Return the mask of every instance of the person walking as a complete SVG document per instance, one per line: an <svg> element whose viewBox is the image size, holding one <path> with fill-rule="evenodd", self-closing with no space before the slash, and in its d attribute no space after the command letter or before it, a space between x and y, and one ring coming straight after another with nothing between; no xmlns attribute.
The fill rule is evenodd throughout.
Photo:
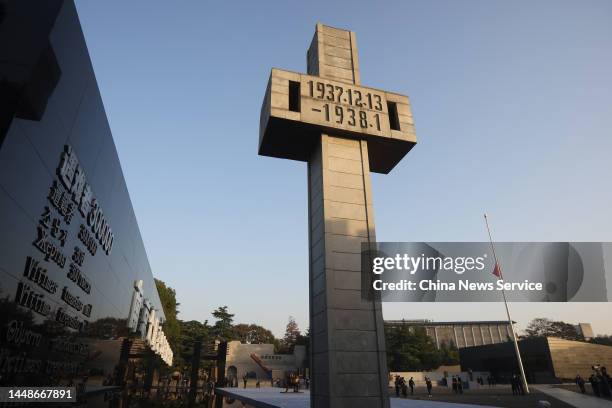
<svg viewBox="0 0 612 408"><path fill-rule="evenodd" d="M517 375L517 387L519 395L525 395L525 390L524 388L522 379L520 375Z"/></svg>
<svg viewBox="0 0 612 408"><path fill-rule="evenodd" d="M407 396L407 385L404 377L402 377L400 382L402 395L405 399Z"/></svg>
<svg viewBox="0 0 612 408"><path fill-rule="evenodd" d="M400 376L398 375L395 376L395 381L394 381L396 397L399 397L400 395Z"/></svg>
<svg viewBox="0 0 612 408"><path fill-rule="evenodd" d="M463 394L463 382L461 377L459 376L457 376L457 391L459 394Z"/></svg>
<svg viewBox="0 0 612 408"><path fill-rule="evenodd" d="M452 389L455 394L456 394L458 390L457 385L457 380L456 376L453 375L452 378Z"/></svg>
<svg viewBox="0 0 612 408"><path fill-rule="evenodd" d="M413 379L413 377L410 377L408 384L409 384L410 390L411 395L414 395L414 391L415 383Z"/></svg>
<svg viewBox="0 0 612 408"><path fill-rule="evenodd" d="M247 385L248 377L246 373L243 377L244 388L246 389Z"/></svg>
<svg viewBox="0 0 612 408"><path fill-rule="evenodd" d="M432 397L432 383L430 378L429 377L425 377L425 379L428 395L430 397Z"/></svg>
<svg viewBox="0 0 612 408"><path fill-rule="evenodd" d="M295 393L297 393L299 392L300 384L300 378L298 374L299 373L295 373L293 377L293 389Z"/></svg>
<svg viewBox="0 0 612 408"><path fill-rule="evenodd" d="M606 367L600 367L598 375L599 381L599 385L600 393L603 397L608 398L612 397L612 393L610 381L610 376L608 375Z"/></svg>
<svg viewBox="0 0 612 408"><path fill-rule="evenodd" d="M400 388L399 381L399 375L397 375L396 374L394 383L395 387L395 396L398 397L399 397Z"/></svg>
<svg viewBox="0 0 612 408"><path fill-rule="evenodd" d="M585 382L583 378L578 374L575 379L575 383L578 385L580 389L582 394L585 394L586 392L585 386Z"/></svg>
<svg viewBox="0 0 612 408"><path fill-rule="evenodd" d="M518 395L517 376L515 375L514 374L511 378L510 383L511 381L512 394L514 395Z"/></svg>
<svg viewBox="0 0 612 408"><path fill-rule="evenodd" d="M600 397L600 393L598 381L599 383L599 381L596 375L594 373L589 377L589 381L591 385L593 392L596 397Z"/></svg>

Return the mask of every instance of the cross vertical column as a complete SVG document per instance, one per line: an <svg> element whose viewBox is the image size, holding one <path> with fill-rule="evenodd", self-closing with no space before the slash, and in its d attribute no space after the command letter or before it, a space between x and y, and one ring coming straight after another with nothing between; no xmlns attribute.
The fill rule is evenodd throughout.
<svg viewBox="0 0 612 408"><path fill-rule="evenodd" d="M308 162L309 257L311 378L311 406L318 408L389 408L388 379L381 303L376 300L364 300L361 296L361 243L374 244L375 233L368 153L368 145L365 140L349 139L324 133L316 143ZM308 74L359 85L359 72L355 36L353 32L317 24L315 35L308 51Z"/></svg>

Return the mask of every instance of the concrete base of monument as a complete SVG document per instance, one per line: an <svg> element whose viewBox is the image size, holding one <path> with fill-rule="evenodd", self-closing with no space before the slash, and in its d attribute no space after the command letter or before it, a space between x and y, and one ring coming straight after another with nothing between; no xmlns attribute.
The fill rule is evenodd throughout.
<svg viewBox="0 0 612 408"><path fill-rule="evenodd" d="M283 393L284 389L268 387L266 388L217 388L216 392L221 395L241 401L251 407L256 408L310 408L310 395L308 390L300 393ZM491 406L464 404L430 401L415 400L395 398L390 398L391 408L496 408Z"/></svg>

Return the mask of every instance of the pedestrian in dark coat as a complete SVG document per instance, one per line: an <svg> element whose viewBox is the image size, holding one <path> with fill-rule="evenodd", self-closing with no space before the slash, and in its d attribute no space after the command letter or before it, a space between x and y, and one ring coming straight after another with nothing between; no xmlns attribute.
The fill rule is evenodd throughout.
<svg viewBox="0 0 612 408"><path fill-rule="evenodd" d="M580 389L582 394L586 393L585 384L585 382L583 378L579 375L577 375L575 379L575 383L579 386Z"/></svg>
<svg viewBox="0 0 612 408"><path fill-rule="evenodd" d="M428 376L427 378L426 376L425 380L428 393L428 396L431 397L432 397L432 383Z"/></svg>
<svg viewBox="0 0 612 408"><path fill-rule="evenodd" d="M400 378L398 374L397 376L396 374L394 383L395 387L396 397L399 397L400 395Z"/></svg>
<svg viewBox="0 0 612 408"><path fill-rule="evenodd" d="M608 398L612 397L612 393L610 380L610 376L608 375L606 367L602 367L600 368L599 377L599 383L600 393L602 397L606 397Z"/></svg>
<svg viewBox="0 0 612 408"><path fill-rule="evenodd" d="M599 381L596 375L595 374L591 374L591 375L589 378L590 383L594 394L596 397L600 397Z"/></svg>

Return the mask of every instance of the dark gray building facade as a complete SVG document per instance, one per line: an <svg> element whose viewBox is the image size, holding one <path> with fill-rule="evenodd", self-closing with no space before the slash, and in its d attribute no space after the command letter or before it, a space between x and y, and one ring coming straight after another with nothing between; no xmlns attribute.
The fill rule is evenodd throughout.
<svg viewBox="0 0 612 408"><path fill-rule="evenodd" d="M91 382L117 382L117 366L123 338L135 339L170 362L159 325L165 319L109 126L75 7L71 0L23 1L0 1L0 379L1 385L64 385L87 376Z"/></svg>
<svg viewBox="0 0 612 408"><path fill-rule="evenodd" d="M532 383L545 383L572 382L578 373L586 380L592 373L592 365L612 366L612 347L579 341L574 341L551 337L543 337L519 340L519 348L527 380ZM500 381L506 382L514 374L518 374L518 368L514 345L510 342L459 349L461 370L488 371Z"/></svg>

